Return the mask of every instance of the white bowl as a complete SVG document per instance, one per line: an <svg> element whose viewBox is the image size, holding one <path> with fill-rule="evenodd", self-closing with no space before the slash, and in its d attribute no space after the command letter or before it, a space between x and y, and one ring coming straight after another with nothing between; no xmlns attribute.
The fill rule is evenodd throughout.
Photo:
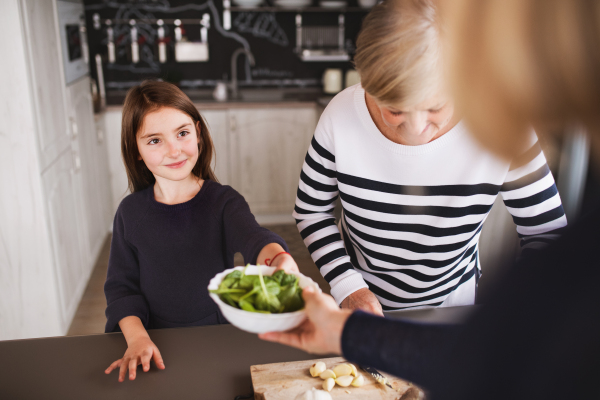
<svg viewBox="0 0 600 400"><path fill-rule="evenodd" d="M267 314L251 312L233 307L221 300L218 294L209 293L211 298L216 302L225 318L233 325L242 330L252 333L262 333L274 331L285 331L293 328L301 324L305 318L305 312L303 309L298 311L278 314ZM246 268L241 266L226 270L216 275L210 282L208 288L210 290L216 290L225 276L235 270L243 271ZM276 268L265 266L249 266L245 273L248 275L257 275L260 267L263 275L272 275ZM299 287L304 288L308 286L312 286L320 292L321 290L317 284L311 279L299 273L293 273L299 278Z"/></svg>

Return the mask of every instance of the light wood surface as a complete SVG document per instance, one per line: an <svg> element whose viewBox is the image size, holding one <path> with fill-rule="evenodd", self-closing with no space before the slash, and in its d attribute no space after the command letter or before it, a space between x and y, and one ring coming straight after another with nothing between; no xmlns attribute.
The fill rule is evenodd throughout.
<svg viewBox="0 0 600 400"><path fill-rule="evenodd" d="M343 357L334 357L301 361L256 365L250 367L253 386L256 400L293 400L300 394L313 388L322 389L323 380L318 377L313 378L309 372L309 368L318 361L323 361L329 369L333 369L336 365L347 362ZM384 400L399 399L412 386L407 382L388 374L383 374L392 385L393 389L378 383L367 373L359 368L358 372L364 376L365 382L363 386L357 388L352 386L346 387L335 385L330 393L333 400L354 399L369 400L373 399Z"/></svg>

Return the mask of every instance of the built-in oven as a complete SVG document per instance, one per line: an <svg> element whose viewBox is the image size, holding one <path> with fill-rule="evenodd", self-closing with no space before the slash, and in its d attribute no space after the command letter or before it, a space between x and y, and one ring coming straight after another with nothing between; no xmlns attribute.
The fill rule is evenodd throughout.
<svg viewBox="0 0 600 400"><path fill-rule="evenodd" d="M84 7L80 1L58 0L57 5L59 28L65 77L67 85L84 76L89 73L89 55L85 22Z"/></svg>

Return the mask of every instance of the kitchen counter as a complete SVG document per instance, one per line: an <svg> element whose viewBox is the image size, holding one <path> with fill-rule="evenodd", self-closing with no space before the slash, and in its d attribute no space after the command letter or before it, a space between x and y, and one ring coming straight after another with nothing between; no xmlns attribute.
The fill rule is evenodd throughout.
<svg viewBox="0 0 600 400"><path fill-rule="evenodd" d="M288 361L308 360L316 357L302 351L276 344L262 341L255 335L241 331L230 325L156 330L149 331L150 336L160 350L167 368L162 372L153 366L146 374L139 367L136 381L117 382L118 370L107 376L103 371L114 361L124 354L126 343L121 333L102 334L85 336L61 337L6 341L0 342L0 399L140 399L225 399L232 400L237 396L252 393L250 365ZM442 309L415 310L387 314L392 318L406 318L431 322L460 322L476 307L454 307Z"/></svg>
<svg viewBox="0 0 600 400"><path fill-rule="evenodd" d="M239 98L234 99L230 98L225 101L216 101L213 97L212 93L213 89L182 89L199 108L208 110L219 109L244 108L287 108L304 107L317 104L322 106L326 106L333 96L324 94L320 88L241 88ZM121 108L127 92L126 90L108 91L106 101L109 109L116 107Z"/></svg>

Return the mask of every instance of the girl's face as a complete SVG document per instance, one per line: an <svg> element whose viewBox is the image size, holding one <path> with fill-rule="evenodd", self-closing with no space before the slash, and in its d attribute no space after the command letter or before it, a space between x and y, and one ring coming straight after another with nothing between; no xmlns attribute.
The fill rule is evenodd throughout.
<svg viewBox="0 0 600 400"><path fill-rule="evenodd" d="M138 133L136 139L140 157L158 181L160 178L172 181L181 181L189 177L199 157L198 145L199 137L197 130L200 126L195 126L191 117L185 113L173 108L164 107L145 116L142 128Z"/></svg>
<svg viewBox="0 0 600 400"><path fill-rule="evenodd" d="M403 144L410 145L420 145L428 143L439 136L440 133L445 133L444 129L451 121L454 114L454 108L452 102L443 96L435 96L420 104L410 107L394 107L377 105L381 114L382 121L400 140Z"/></svg>

